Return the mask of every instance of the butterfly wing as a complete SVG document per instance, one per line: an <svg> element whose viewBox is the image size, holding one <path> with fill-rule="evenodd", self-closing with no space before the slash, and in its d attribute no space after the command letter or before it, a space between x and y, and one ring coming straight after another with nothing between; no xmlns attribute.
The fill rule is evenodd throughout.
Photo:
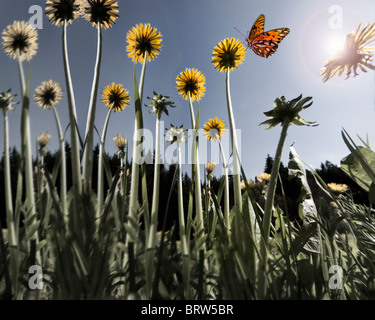
<svg viewBox="0 0 375 320"><path fill-rule="evenodd" d="M254 23L249 33L247 40L250 44L260 33L261 35L264 31L265 17L263 14L261 14Z"/></svg>
<svg viewBox="0 0 375 320"><path fill-rule="evenodd" d="M249 46L256 54L262 57L268 58L270 56L275 53L280 43L290 32L289 28L277 28L279 29L274 29L263 33L256 36L251 43L251 46Z"/></svg>

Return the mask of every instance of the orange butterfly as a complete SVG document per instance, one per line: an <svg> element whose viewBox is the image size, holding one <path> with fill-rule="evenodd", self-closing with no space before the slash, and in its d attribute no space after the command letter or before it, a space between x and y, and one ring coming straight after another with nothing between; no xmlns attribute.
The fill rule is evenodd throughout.
<svg viewBox="0 0 375 320"><path fill-rule="evenodd" d="M257 19L248 33L247 37L245 37L246 44L248 48L253 50L259 56L267 58L275 53L280 43L290 32L289 28L279 28L264 32L265 17L262 13Z"/></svg>

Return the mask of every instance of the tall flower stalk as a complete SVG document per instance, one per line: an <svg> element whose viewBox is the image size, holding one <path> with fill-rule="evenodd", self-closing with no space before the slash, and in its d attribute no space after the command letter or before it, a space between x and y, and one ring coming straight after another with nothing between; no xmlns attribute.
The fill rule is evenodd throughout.
<svg viewBox="0 0 375 320"><path fill-rule="evenodd" d="M10 277L12 281L12 289L10 289L13 293L17 291L18 275L18 240L16 236L16 229L14 213L13 212L11 180L10 176L11 172L9 153L9 130L8 113L15 109L11 106L17 104L13 100L16 95L11 95L9 90L5 92L0 93L0 107L3 112L4 118L4 178L5 200L6 217L8 232L8 241L10 249ZM4 235L0 234L1 238Z"/></svg>
<svg viewBox="0 0 375 320"><path fill-rule="evenodd" d="M152 103L145 106L152 108L149 112L156 115L155 142L155 149L154 172L153 192L149 234L146 245L146 252L147 259L146 263L148 270L148 276L146 276L146 285L149 292L152 290L152 281L154 272L153 255L156 248L156 235L158 223L159 203L160 179L160 120L163 113L169 115L167 107L175 107L173 102L166 100L170 97L155 93L153 98L147 97Z"/></svg>
<svg viewBox="0 0 375 320"><path fill-rule="evenodd" d="M263 265L267 268L269 244L269 238L272 214L273 214L274 200L282 154L283 149L289 126L293 124L301 126L307 126L314 125L314 122L309 122L302 118L299 114L301 111L311 106L312 102L304 105L312 99L311 97L307 97L301 100L302 96L302 95L290 101L286 101L285 97L277 98L274 103L274 109L264 113L270 119L261 123L261 125L268 125L267 129L271 129L281 123L282 129L273 165L267 193L263 219L262 226L264 237L261 238L260 254ZM263 269L259 267L259 293L261 297L265 296L266 290L266 281Z"/></svg>
<svg viewBox="0 0 375 320"><path fill-rule="evenodd" d="M24 166L26 185L26 218L27 222L31 222L34 218L36 214L34 189L32 156L31 147L30 121L29 116L30 94L30 72L28 72L27 82L25 79L22 62L25 60L30 61L36 53L38 46L37 42L38 36L37 30L24 21L16 21L11 25L10 25L3 31L2 36L3 42L2 42L4 51L12 58L18 61L18 67L20 79L23 105L22 103L21 128L21 150L24 160ZM37 239L36 232L30 239L35 243Z"/></svg>
<svg viewBox="0 0 375 320"><path fill-rule="evenodd" d="M97 195L98 199L97 208L96 218L100 217L103 208L104 198L104 174L103 165L105 150L105 143L107 130L110 117L112 110L114 112L123 110L129 105L130 97L127 90L120 84L112 83L112 85L107 85L103 91L101 101L107 105L105 106L109 109L104 125L100 142L100 146L98 168L98 186Z"/></svg>
<svg viewBox="0 0 375 320"><path fill-rule="evenodd" d="M85 134L85 144L83 156L83 191L88 194L91 190L92 184L93 156L94 130L97 98L101 64L102 56L102 28L106 29L112 26L112 25L119 16L118 13L118 2L113 0L86 0L81 5L81 11L84 11L86 20L92 24L92 26L97 26L97 53L92 87Z"/></svg>
<svg viewBox="0 0 375 320"><path fill-rule="evenodd" d="M78 129L78 125L74 93L71 77L67 44L67 25L68 21L64 20L63 25L63 55L64 67L67 91L67 96L69 109L69 113L71 141L71 158L73 189L73 193L76 195L73 199L74 203L73 204L74 207L73 218L75 221L75 226L78 227L78 223L79 205L79 199L82 193L82 182L80 160L79 134Z"/></svg>
<svg viewBox="0 0 375 320"><path fill-rule="evenodd" d="M194 134L192 142L192 152L191 157L193 174L191 179L194 179L194 189L196 209L197 227L196 233L198 233L204 229L203 213L202 206L201 181L200 174L199 152L198 147L197 124L193 105L193 101L199 101L204 96L205 90L205 77L203 73L194 68L193 69L185 68L187 69L179 74L176 79L176 85L177 91L182 98L189 101L191 124Z"/></svg>
<svg viewBox="0 0 375 320"><path fill-rule="evenodd" d="M233 178L234 200L234 210L235 214L234 219L235 235L238 245L242 243L241 236L241 228L240 219L242 215L241 179L240 174L241 170L239 154L239 148L237 138L236 128L232 105L230 87L230 74L231 70L234 70L240 66L244 60L246 49L242 43L237 39L232 38L230 39L227 38L217 44L214 49L212 55L212 62L218 70L219 72L226 73L226 93L227 107L231 139L233 159Z"/></svg>
<svg viewBox="0 0 375 320"><path fill-rule="evenodd" d="M82 192L82 187L80 159L80 150L78 124L73 86L71 78L71 74L69 60L67 40L67 26L77 19L80 14L80 0L48 0L46 3L46 15L52 23L58 27L62 26L62 40L63 60L67 92L67 96L69 111L70 130L72 179L73 183L72 188L74 194L73 201L73 219L75 222L75 226L78 227L79 202Z"/></svg>
<svg viewBox="0 0 375 320"><path fill-rule="evenodd" d="M190 280L190 253L188 241L189 241L189 237L186 230L184 209L183 200L182 168L181 147L181 143L186 142L186 138L185 133L187 130L183 131L183 126L178 127L172 126L168 131L166 135L166 141L177 144L178 162L178 207L179 229L183 267L183 276L184 296L186 300L191 299Z"/></svg>
<svg viewBox="0 0 375 320"><path fill-rule="evenodd" d="M66 168L65 143L64 134L61 125L60 119L57 112L56 107L59 103L59 101L63 98L62 94L62 90L60 84L51 80L42 82L40 86L36 88L34 96L35 101L41 108L46 109L53 109L55 119L58 132L59 140L60 160L61 164L60 171L60 192L61 208L65 215L68 215L66 196L67 198L67 184L66 179L67 175Z"/></svg>
<svg viewBox="0 0 375 320"><path fill-rule="evenodd" d="M226 126L222 119L220 119L216 118L210 119L204 126L204 134L209 141L218 141L222 158L223 164L225 188L224 191L224 219L226 224L228 228L230 227L229 220L229 214L230 210L229 205L229 187L228 170L228 166L223 146L222 147L221 139L223 134L226 133ZM206 168L207 170L207 165ZM210 178L209 181L210 183Z"/></svg>
<svg viewBox="0 0 375 320"><path fill-rule="evenodd" d="M131 58L134 63L142 63L142 67L139 85L135 82L135 103L136 113L134 129L133 144L132 169L131 172L131 185L129 207L129 215L132 220L136 219L139 204L138 201L139 175L139 168L141 157L141 152L139 152L138 147L141 142L141 132L143 128L143 121L142 106L144 82L147 62L155 59L161 51L162 43L162 37L155 27L151 27L150 24L142 24L142 23L131 28L127 34L127 47L128 57Z"/></svg>

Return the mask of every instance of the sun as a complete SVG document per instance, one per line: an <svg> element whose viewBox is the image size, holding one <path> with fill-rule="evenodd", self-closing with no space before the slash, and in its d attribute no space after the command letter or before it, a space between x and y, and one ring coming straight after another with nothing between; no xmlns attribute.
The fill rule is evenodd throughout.
<svg viewBox="0 0 375 320"><path fill-rule="evenodd" d="M336 35L332 35L326 38L326 43L325 47L328 54L329 55L336 55L341 52L344 48L346 37L344 34L334 34Z"/></svg>

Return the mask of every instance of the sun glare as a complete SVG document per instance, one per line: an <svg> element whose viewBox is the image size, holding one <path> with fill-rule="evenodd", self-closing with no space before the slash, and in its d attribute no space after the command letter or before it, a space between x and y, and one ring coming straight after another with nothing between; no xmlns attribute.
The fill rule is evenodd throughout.
<svg viewBox="0 0 375 320"><path fill-rule="evenodd" d="M335 35L333 36L327 37L326 42L326 50L329 55L335 55L340 52L344 49L345 40L345 36L343 35Z"/></svg>

